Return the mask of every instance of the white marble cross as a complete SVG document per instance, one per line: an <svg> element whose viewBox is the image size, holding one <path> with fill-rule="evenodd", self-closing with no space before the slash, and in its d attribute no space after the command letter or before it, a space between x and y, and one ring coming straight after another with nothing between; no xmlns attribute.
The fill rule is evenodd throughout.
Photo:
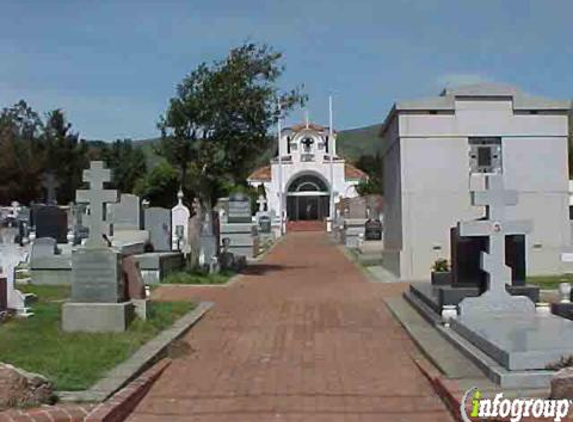
<svg viewBox="0 0 573 422"><path fill-rule="evenodd" d="M89 190L77 190L76 195L76 202L86 202L90 204L89 232L89 236L84 245L89 248L105 247L107 244L103 237L106 232L106 224L104 224L104 207L106 203L117 202L118 195L116 190L108 190L104 189L104 183L111 181L111 174L110 170L103 167L103 162L99 161L92 161L89 169L83 171L83 181L90 184Z"/></svg>
<svg viewBox="0 0 573 422"><path fill-rule="evenodd" d="M517 192L504 189L503 174L486 175L486 191L476 191L471 193L471 201L473 206L486 206L486 219L467 222L458 222L458 231L461 236L474 237L489 237L489 243L488 252L481 252L481 269L488 274L488 283L487 290L480 298L466 298L460 306L463 314L463 304L470 305L475 302L476 309L497 311L526 309L530 310L533 303L524 297L510 297L505 288L505 284L511 284L512 279L511 268L505 264L505 239L507 235L527 234L532 230L530 221L505 221L505 206L517 205ZM527 300L529 304L522 301Z"/></svg>
<svg viewBox="0 0 573 422"><path fill-rule="evenodd" d="M262 195L260 195L257 201L257 203L259 206L259 212L264 212L266 207L267 202L266 198Z"/></svg>
<svg viewBox="0 0 573 422"><path fill-rule="evenodd" d="M55 177L53 173L50 172L45 174L42 181L42 186L46 189L47 193L47 201L46 201L48 205L56 204L57 202L56 194L56 190L60 185L60 184Z"/></svg>

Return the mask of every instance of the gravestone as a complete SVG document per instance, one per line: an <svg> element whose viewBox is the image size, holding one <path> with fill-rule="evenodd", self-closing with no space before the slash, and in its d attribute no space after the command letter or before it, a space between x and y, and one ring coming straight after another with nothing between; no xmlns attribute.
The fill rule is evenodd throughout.
<svg viewBox="0 0 573 422"><path fill-rule="evenodd" d="M457 227L452 227L450 233L451 261L451 270L452 286L470 287L478 287L481 294L485 291L487 286L487 279L488 275L481 269L481 253L487 251L488 243L487 237L463 237L459 235ZM505 262L511 268L512 274L512 286L524 286L526 278L526 257L525 236L521 235L508 235L505 239Z"/></svg>
<svg viewBox="0 0 573 422"><path fill-rule="evenodd" d="M249 197L242 193L234 193L229 198L228 205L227 222L231 224L236 223L252 223L251 203Z"/></svg>
<svg viewBox="0 0 573 422"><path fill-rule="evenodd" d="M149 233L149 239L154 251L158 252L165 251L172 251L172 233L171 210L159 207L151 207L144 210L144 227Z"/></svg>
<svg viewBox="0 0 573 422"><path fill-rule="evenodd" d="M71 285L71 274L72 254L70 249L65 253L59 249L55 239L49 238L41 238L35 240L31 247L30 262L29 267L32 284L37 285Z"/></svg>
<svg viewBox="0 0 573 422"><path fill-rule="evenodd" d="M89 170L84 170L83 178L84 182L88 182L91 187L87 190L78 190L76 194L77 202L90 203L89 234L84 247L77 247L72 254L72 285L71 300L65 303L62 309L62 326L64 331L73 332L79 331L90 332L124 332L133 315L133 305L128 301L121 266L121 257L118 252L108 247L108 243L104 237L106 226L104 219L104 204L117 201L117 191L104 189L104 183L109 182L111 178L110 171L103 167L103 162L92 161Z"/></svg>
<svg viewBox="0 0 573 422"><path fill-rule="evenodd" d="M365 224L365 230L364 239L367 241L382 241L382 223L378 220L372 219L368 219Z"/></svg>
<svg viewBox="0 0 573 422"><path fill-rule="evenodd" d="M57 243L67 243L68 224L67 219L67 213L56 205L49 205L47 206L42 206L37 208L35 218L35 236L36 238L50 237L56 239Z"/></svg>
<svg viewBox="0 0 573 422"><path fill-rule="evenodd" d="M173 231L174 237L173 235L172 249L188 253L189 243L189 239L188 235L189 231L189 227L190 211L188 207L183 204L183 192L179 189L178 196L178 204L172 208L171 213Z"/></svg>
<svg viewBox="0 0 573 422"><path fill-rule="evenodd" d="M1 315L5 312L6 312L8 308L7 295L7 277L0 275L0 321L2 320Z"/></svg>
<svg viewBox="0 0 573 422"><path fill-rule="evenodd" d="M54 173L49 172L44 174L42 181L42 185L46 190L46 205L57 205L57 199L56 190L60 185L55 176Z"/></svg>
<svg viewBox="0 0 573 422"><path fill-rule="evenodd" d="M263 215L258 217L259 232L263 234L267 234L271 233L271 220L270 216L266 215Z"/></svg>
<svg viewBox="0 0 573 422"><path fill-rule="evenodd" d="M131 194L121 194L119 203L115 203L109 204L110 214L110 221L113 225L113 232L123 230L140 230L141 226L140 221L141 212L140 207L140 199L137 195Z"/></svg>
<svg viewBox="0 0 573 422"><path fill-rule="evenodd" d="M24 294L15 288L15 273L16 268L19 264L27 259L27 250L14 244L14 238L17 232L16 229L8 229L3 231L3 243L0 244L0 276L6 279L6 304L7 309L13 311L18 317L28 317L34 315L29 308L30 303L35 297L35 295L29 294Z"/></svg>
<svg viewBox="0 0 573 422"><path fill-rule="evenodd" d="M486 176L486 191L473 191L471 197L472 206L486 206L486 220L458 223L458 231L461 236L474 237L489 237L487 252L481 251L481 269L488 274L486 292L477 298L466 298L460 304L460 314L468 317L490 312L507 314L535 312L535 306L531 300L522 296L512 296L506 290L506 284L511 285L512 275L512 270L506 263L506 235L523 235L531 231L531 222L505 221L505 206L517 204L517 192L504 190L503 183L503 176L499 174Z"/></svg>

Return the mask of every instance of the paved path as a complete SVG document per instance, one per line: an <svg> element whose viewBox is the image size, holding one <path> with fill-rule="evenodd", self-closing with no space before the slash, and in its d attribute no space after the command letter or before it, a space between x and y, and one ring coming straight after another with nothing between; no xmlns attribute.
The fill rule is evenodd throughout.
<svg viewBox="0 0 573 422"><path fill-rule="evenodd" d="M183 351L157 382L131 417L130 421L193 421L208 422L293 421L357 422L378 421L447 422L452 420L426 380L409 357L416 349L382 302L382 296L399 294L403 286L370 283L336 246L329 243L324 233L294 233L288 235L263 261L238 283L225 288L179 286L163 287L156 292L158 298L199 298L216 301L216 307L185 337Z"/></svg>

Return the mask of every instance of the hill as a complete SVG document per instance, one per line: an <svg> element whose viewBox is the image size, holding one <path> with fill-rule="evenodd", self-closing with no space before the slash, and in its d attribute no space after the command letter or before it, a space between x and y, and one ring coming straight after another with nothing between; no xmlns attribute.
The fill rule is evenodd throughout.
<svg viewBox="0 0 573 422"><path fill-rule="evenodd" d="M382 125L379 124L358 128L339 131L337 140L338 144L338 154L351 162L355 162L363 155L374 155L381 149L382 141L379 137L379 132ZM155 152L154 147L159 142L159 138L150 138L148 139L137 140L133 142L142 148L145 154L148 168L152 168L158 163L160 159ZM276 142L273 142L267 153L263 154L257 162L255 167L265 165L276 153Z"/></svg>

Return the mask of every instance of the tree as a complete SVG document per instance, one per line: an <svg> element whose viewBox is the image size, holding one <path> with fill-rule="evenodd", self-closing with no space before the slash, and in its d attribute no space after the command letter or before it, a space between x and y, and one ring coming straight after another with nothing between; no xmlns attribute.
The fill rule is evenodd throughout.
<svg viewBox="0 0 573 422"><path fill-rule="evenodd" d="M68 122L63 111L59 108L48 113L43 136L44 140L45 156L45 170L55 174L60 185L57 191L58 203L67 203L74 200L76 191L82 184L82 175L83 169L87 168L89 163L87 157L88 147L87 143L79 138L79 134L71 131L72 124Z"/></svg>
<svg viewBox="0 0 573 422"><path fill-rule="evenodd" d="M174 206L175 202L176 193L178 189L178 171L164 160L155 167L142 179L138 180L134 188L134 193L148 200L155 206L170 208Z"/></svg>
<svg viewBox="0 0 573 422"><path fill-rule="evenodd" d="M132 193L135 187L137 181L145 175L146 171L145 155L140 147L134 145L130 139L118 140L111 145L107 145L103 148L102 155L103 159L106 163L108 168L112 171L112 179L114 187L124 193Z"/></svg>
<svg viewBox="0 0 573 422"><path fill-rule="evenodd" d="M369 177L367 181L360 182L357 187L357 191L360 195L377 194L383 194L384 187L383 182L383 157L378 153L375 155L362 155L355 164L357 168L362 170L367 173Z"/></svg>
<svg viewBox="0 0 573 422"><path fill-rule="evenodd" d="M286 113L297 104L304 104L305 98L298 88L281 93L275 84L285 69L280 63L281 55L267 46L248 43L231 50L226 59L210 64L202 63L177 86L177 95L171 99L168 110L160 119L158 126L163 134L158 152L179 171L180 184L195 193L207 208L222 192L225 185L244 185L254 159L266 149L271 141L268 132L281 113Z"/></svg>
<svg viewBox="0 0 573 422"><path fill-rule="evenodd" d="M38 198L41 193L40 178L43 168L41 135L43 127L41 120L38 115L25 101L22 100L10 108L4 108L0 114L0 203L7 204L14 200L27 203Z"/></svg>

